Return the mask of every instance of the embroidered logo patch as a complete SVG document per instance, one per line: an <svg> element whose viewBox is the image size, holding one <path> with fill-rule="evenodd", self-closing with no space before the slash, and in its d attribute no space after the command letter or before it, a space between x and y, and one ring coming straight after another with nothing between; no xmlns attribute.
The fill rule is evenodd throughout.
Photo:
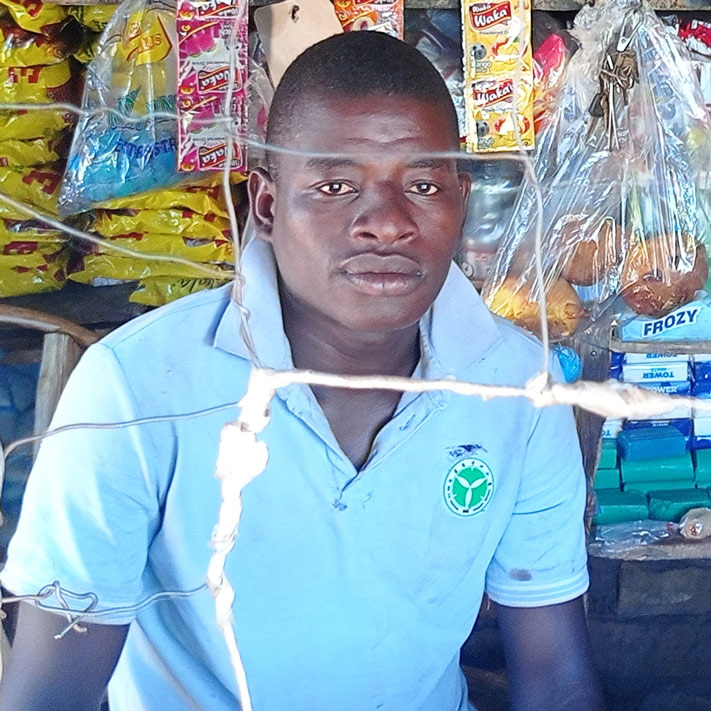
<svg viewBox="0 0 711 711"><path fill-rule="evenodd" d="M473 458L468 458L460 461L450 469L445 479L444 486L444 499L449 509L454 513L461 516L470 516L478 513L486 507L491 499L494 489L494 482L492 472L486 463L479 459Z"/></svg>

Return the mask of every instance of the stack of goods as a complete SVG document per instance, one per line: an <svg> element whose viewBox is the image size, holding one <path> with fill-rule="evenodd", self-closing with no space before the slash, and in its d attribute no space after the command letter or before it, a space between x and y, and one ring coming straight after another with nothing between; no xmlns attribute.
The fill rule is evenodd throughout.
<svg viewBox="0 0 711 711"><path fill-rule="evenodd" d="M632 420L607 420L603 429L603 454L595 483L600 509L595 523L609 523L649 517L657 520L678 521L690 509L701 506L711 506L711 498L708 487L711 483L711 460L701 447L711 447L711 439L704 438L701 433L711 430L705 428L709 418L699 414L692 421L692 411L686 407L675 407L663 415L648 419ZM611 364L611 376L647 389L672 395L696 395L704 388L696 383L695 374L705 371L702 361L686 355L614 353ZM616 456L618 486L614 486L614 476L603 468L606 450L609 462ZM649 513L641 517L642 497Z"/></svg>
<svg viewBox="0 0 711 711"><path fill-rule="evenodd" d="M79 71L70 56L75 47L72 31L67 25L67 13L64 8L39 2L19 2L2 0L3 13L0 17L0 104L48 104L54 102L76 103ZM52 216L56 216L62 166L74 118L72 114L59 110L5 110L0 111L0 191L11 198ZM0 201L0 296L5 297L60 288L65 283L67 251L62 233L32 219L25 211Z"/></svg>
<svg viewBox="0 0 711 711"><path fill-rule="evenodd" d="M178 170L177 71L178 61L175 8L161 0L128 0L114 12L107 24L94 59L89 63L82 107L88 111L106 107L115 109L116 113L99 112L82 118L75 133L60 197L60 212L72 216L78 225L99 237L102 243L78 243L69 268L69 279L96 286L141 280L131 299L156 305L198 289L212 287L230 278L234 263L234 248L218 172L208 178L198 173L183 173ZM213 89L223 74L210 71L208 88ZM117 246L134 251L132 256L116 251ZM187 259L192 265L174 261Z"/></svg>
<svg viewBox="0 0 711 711"><path fill-rule="evenodd" d="M535 332L540 332L538 297L542 289L547 295L549 333L554 338L566 338L591 321L607 334L612 319L623 324L639 316L660 319L696 298L709 273L704 244L710 226L703 203L703 185L711 154L711 123L689 55L677 36L669 32L645 2L636 8L627 0L602 0L578 12L573 33L582 45L571 58L542 130L536 135L535 180L525 179L493 269L483 288L483 297L492 310ZM534 255L540 238L543 282L538 285Z"/></svg>
<svg viewBox="0 0 711 711"><path fill-rule="evenodd" d="M104 203L103 207L84 214L82 227L101 238L108 245L85 245L73 255L70 264L70 279L95 286L140 280L130 300L150 305L159 305L193 292L218 286L230 278L234 255L229 222L220 187L213 185L170 189L119 198ZM150 255L174 256L191 261L195 266L163 260L151 260ZM125 247L146 257L128 256L111 249L110 245ZM206 265L216 273L212 278L198 265Z"/></svg>
<svg viewBox="0 0 711 711"><path fill-rule="evenodd" d="M531 42L531 5L529 0L506 0L497 3L468 0L462 6L465 99L467 127L467 145L470 150L481 152L509 151L534 147L533 97L533 66Z"/></svg>

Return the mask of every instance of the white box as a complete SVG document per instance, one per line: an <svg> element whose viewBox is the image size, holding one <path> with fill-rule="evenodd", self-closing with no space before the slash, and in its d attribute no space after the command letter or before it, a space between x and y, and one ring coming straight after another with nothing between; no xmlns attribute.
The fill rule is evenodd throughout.
<svg viewBox="0 0 711 711"><path fill-rule="evenodd" d="M693 361L696 362L711 362L711 353L700 353L698 354L694 354L693 357Z"/></svg>
<svg viewBox="0 0 711 711"><path fill-rule="evenodd" d="M622 380L626 382L638 384L677 381L683 381L689 379L689 368L688 361L682 362L664 362L658 361L651 364L646 363L642 364L624 364L622 370Z"/></svg>
<svg viewBox="0 0 711 711"><path fill-rule="evenodd" d="M674 362L689 362L689 355L675 355L659 353L625 353L624 363L628 364L652 364L659 365L663 363Z"/></svg>
<svg viewBox="0 0 711 711"><path fill-rule="evenodd" d="M694 434L697 436L711 436L711 413L705 412L703 416L698 416L696 411L694 411Z"/></svg>

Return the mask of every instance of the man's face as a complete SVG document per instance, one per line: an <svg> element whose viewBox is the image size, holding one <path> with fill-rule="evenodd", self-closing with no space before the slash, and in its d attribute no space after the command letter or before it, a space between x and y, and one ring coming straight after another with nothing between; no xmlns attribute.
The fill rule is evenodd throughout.
<svg viewBox="0 0 711 711"><path fill-rule="evenodd" d="M410 98L375 96L356 98L313 99L297 112L286 146L307 153L347 153L349 158L339 159L284 155L276 156L277 176L274 180L264 172L253 173L250 179L251 208L259 236L273 244L282 286L282 296L318 320L325 319L353 331L377 333L397 330L414 324L432 304L445 279L463 225L469 186L468 174L458 174L455 160L417 155L458 149L456 139L435 103Z"/></svg>

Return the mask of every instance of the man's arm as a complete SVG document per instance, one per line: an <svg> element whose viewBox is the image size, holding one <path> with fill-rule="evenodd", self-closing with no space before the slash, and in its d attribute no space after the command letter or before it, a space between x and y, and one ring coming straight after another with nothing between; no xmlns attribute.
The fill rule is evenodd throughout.
<svg viewBox="0 0 711 711"><path fill-rule="evenodd" d="M496 605L498 623L504 647L509 682L510 706L513 711L600 711L605 708L598 679L594 669L590 642L581 596L571 601L559 604L531 608Z"/></svg>
<svg viewBox="0 0 711 711"><path fill-rule="evenodd" d="M89 630L82 634L72 630L60 640L54 640L53 635L58 633L68 624L64 617L39 609L28 603L21 603L17 628L9 661L4 659L2 682L0 686L0 708L4 711L36 711L40 709L56 711L98 711L105 689L122 649L129 625L85 625Z"/></svg>

